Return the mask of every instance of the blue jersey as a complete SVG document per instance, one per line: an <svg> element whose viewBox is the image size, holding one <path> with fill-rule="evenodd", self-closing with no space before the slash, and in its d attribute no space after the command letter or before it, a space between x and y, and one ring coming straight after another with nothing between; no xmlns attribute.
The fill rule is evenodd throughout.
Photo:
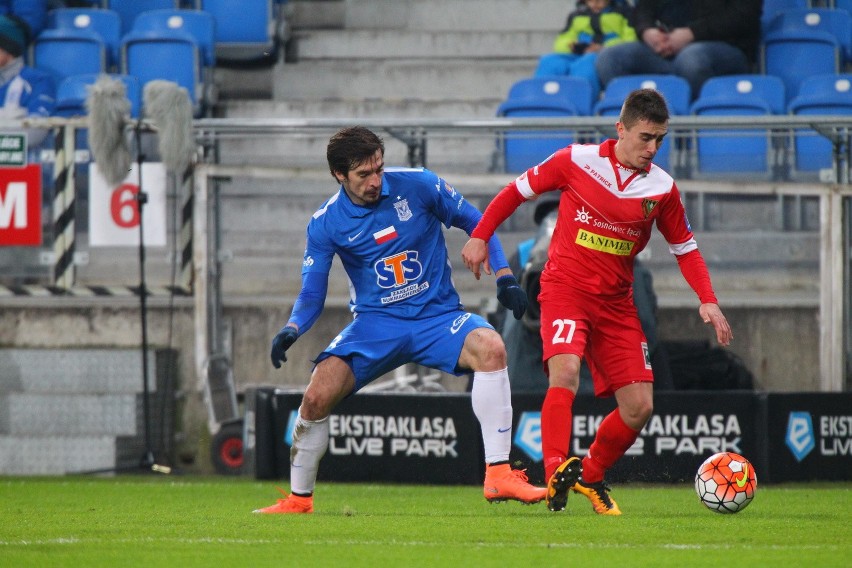
<svg viewBox="0 0 852 568"><path fill-rule="evenodd" d="M22 66L19 73L5 83L0 85L0 117L13 118L20 118L25 116L36 117L46 117L52 115L55 109L55 99L56 89L53 77L44 71L26 66Z"/></svg>
<svg viewBox="0 0 852 568"><path fill-rule="evenodd" d="M441 226L461 228L470 234L482 215L451 186L432 172L421 168L387 168L383 175L382 192L378 203L362 206L353 204L342 187L313 214L306 231L307 241L302 270L303 288L289 321L299 324L301 334L313 323L322 307L322 302L305 301L306 293L320 293L324 299L325 290L305 290L310 287L326 284L335 254L339 256L350 281L350 309L355 314L372 312L407 319L433 316L459 310L462 306L452 281L447 249ZM489 242L493 270L508 266L497 239ZM322 282L316 284L319 275Z"/></svg>

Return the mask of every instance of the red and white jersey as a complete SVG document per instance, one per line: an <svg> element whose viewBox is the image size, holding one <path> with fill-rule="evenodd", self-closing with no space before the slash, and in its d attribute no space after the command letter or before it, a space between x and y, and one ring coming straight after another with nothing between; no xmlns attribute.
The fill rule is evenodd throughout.
<svg viewBox="0 0 852 568"><path fill-rule="evenodd" d="M548 159L525 172L512 183L524 200L530 200L547 191L562 191L556 225L549 249L549 258L542 276L542 283L561 283L602 295L620 295L628 292L633 280L633 258L647 245L654 223L669 244L672 254L681 255L698 249L676 186L670 175L655 165L650 165L648 170L634 170L621 165L615 157L615 140L608 140L601 144L571 145L557 152Z"/></svg>

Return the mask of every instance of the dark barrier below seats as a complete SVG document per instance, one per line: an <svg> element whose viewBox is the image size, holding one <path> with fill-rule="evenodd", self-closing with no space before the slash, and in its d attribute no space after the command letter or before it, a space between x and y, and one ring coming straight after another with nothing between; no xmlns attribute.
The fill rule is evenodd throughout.
<svg viewBox="0 0 852 568"><path fill-rule="evenodd" d="M772 481L843 480L852 480L852 393L791 393L787 394L773 394L768 396L768 429L769 477Z"/></svg>
<svg viewBox="0 0 852 568"><path fill-rule="evenodd" d="M657 392L654 414L635 444L606 477L612 481L676 482L691 481L698 466L712 453L729 450L745 455L755 466L759 481L852 480L852 393L816 393L772 394L737 391ZM343 401L331 417L330 447L320 466L320 481L363 481L450 484L481 484L484 467L480 430L470 404L469 394L361 394ZM251 409L254 429L247 427L246 454L258 479L285 479L289 477L290 430L302 393L256 389ZM515 418L511 459L525 467L532 483L543 484L539 410L544 395L517 395L512 398ZM602 419L615 407L613 399L597 399L588 395L578 395L574 405L572 455L584 456Z"/></svg>
<svg viewBox="0 0 852 568"><path fill-rule="evenodd" d="M481 481L484 469L481 438L478 422L473 414L469 394L419 394L415 395L363 394L344 399L330 418L330 441L328 450L321 463L318 479L330 481L372 481L447 484L475 484ZM255 433L257 444L255 451L257 479L289 478L289 456L292 427L301 398L301 393L276 392L271 398L259 391L255 410L257 418ZM261 397L268 401L269 410L261 409ZM264 424L260 423L264 414L272 418Z"/></svg>

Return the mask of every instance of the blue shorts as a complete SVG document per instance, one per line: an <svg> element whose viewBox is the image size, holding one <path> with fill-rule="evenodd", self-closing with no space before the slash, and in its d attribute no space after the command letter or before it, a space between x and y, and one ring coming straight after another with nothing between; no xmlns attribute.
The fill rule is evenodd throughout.
<svg viewBox="0 0 852 568"><path fill-rule="evenodd" d="M467 335L477 328L493 328L482 316L460 310L444 314L406 321L393 317L369 313L358 315L329 345L313 362L318 363L332 355L347 361L354 374L356 383L354 391L357 391L377 378L407 363L415 363L455 375L463 375L471 370L458 368L457 364Z"/></svg>

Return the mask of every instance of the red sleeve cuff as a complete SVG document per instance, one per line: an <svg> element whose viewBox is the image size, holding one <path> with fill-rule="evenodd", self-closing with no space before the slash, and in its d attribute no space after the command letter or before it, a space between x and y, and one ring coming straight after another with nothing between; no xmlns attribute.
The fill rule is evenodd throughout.
<svg viewBox="0 0 852 568"><path fill-rule="evenodd" d="M709 273L704 260L698 249L695 249L685 254L676 256L681 271L686 281L696 293L701 303L713 303L718 304L718 301L713 290Z"/></svg>

